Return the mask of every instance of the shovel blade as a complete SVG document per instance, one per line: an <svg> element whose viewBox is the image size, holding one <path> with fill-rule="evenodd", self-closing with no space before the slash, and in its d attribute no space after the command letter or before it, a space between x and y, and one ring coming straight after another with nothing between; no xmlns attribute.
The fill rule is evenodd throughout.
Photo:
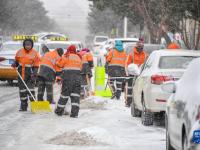
<svg viewBox="0 0 200 150"><path fill-rule="evenodd" d="M50 106L50 103L47 101L35 101L31 102L31 112L34 113L39 113L44 112L45 113L52 112L52 110Z"/></svg>

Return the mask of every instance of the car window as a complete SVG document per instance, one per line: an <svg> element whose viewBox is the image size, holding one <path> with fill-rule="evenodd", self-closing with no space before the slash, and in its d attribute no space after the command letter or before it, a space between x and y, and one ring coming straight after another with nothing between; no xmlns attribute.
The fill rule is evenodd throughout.
<svg viewBox="0 0 200 150"><path fill-rule="evenodd" d="M145 70L147 68L151 67L153 63L153 61L154 61L156 56L154 52L153 54L150 55L146 60L143 66L142 65L142 70L141 71Z"/></svg>
<svg viewBox="0 0 200 150"><path fill-rule="evenodd" d="M47 46L49 49L53 49L60 48L67 49L68 48L70 44L58 43L60 44L56 43L51 43L53 44L47 44Z"/></svg>
<svg viewBox="0 0 200 150"><path fill-rule="evenodd" d="M195 58L198 58L195 56L162 56L160 59L159 64L159 68L162 69L186 69L189 63Z"/></svg>
<svg viewBox="0 0 200 150"><path fill-rule="evenodd" d="M1 51L16 51L22 48L22 44L4 44L2 47Z"/></svg>
<svg viewBox="0 0 200 150"><path fill-rule="evenodd" d="M108 40L108 38L102 37L96 37L95 42L104 42Z"/></svg>

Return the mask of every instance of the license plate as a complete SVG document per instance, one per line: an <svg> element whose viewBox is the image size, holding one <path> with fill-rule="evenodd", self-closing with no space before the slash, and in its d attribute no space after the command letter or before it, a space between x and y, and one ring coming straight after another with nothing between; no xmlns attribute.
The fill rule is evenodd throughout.
<svg viewBox="0 0 200 150"><path fill-rule="evenodd" d="M9 64L13 64L14 62L14 60L10 59L9 60Z"/></svg>

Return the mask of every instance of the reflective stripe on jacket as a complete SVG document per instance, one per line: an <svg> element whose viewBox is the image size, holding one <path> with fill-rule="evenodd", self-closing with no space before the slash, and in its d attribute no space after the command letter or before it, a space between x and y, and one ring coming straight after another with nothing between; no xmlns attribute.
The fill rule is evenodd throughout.
<svg viewBox="0 0 200 150"><path fill-rule="evenodd" d="M111 50L108 55L106 59L107 63L109 63L109 66L118 66L125 67L126 58L127 56L125 52L123 51L124 52L120 52L114 49L115 50Z"/></svg>
<svg viewBox="0 0 200 150"><path fill-rule="evenodd" d="M57 62L57 66L63 69L64 70L76 70L81 71L82 67L82 61L80 57L76 54L69 54L66 58L66 56L61 57L63 58L61 59Z"/></svg>

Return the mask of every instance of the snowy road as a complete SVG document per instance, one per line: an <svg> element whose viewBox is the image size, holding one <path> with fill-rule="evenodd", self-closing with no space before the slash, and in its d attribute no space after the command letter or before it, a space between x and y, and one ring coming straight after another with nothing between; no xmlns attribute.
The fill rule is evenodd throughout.
<svg viewBox="0 0 200 150"><path fill-rule="evenodd" d="M131 117L129 108L124 107L123 101L119 101L95 97L91 97L81 103L81 108L79 118L75 119L71 118L68 116L57 117L54 113L46 114L32 114L29 112L18 112L19 105L18 96L18 87L10 87L0 81L0 149L7 150L80 150L126 150L124 149L145 150L149 149L156 150L165 150L165 128L153 126L151 127L145 127L141 125L140 118L135 118ZM55 95L56 100L59 96L59 87L53 91L58 94Z"/></svg>

